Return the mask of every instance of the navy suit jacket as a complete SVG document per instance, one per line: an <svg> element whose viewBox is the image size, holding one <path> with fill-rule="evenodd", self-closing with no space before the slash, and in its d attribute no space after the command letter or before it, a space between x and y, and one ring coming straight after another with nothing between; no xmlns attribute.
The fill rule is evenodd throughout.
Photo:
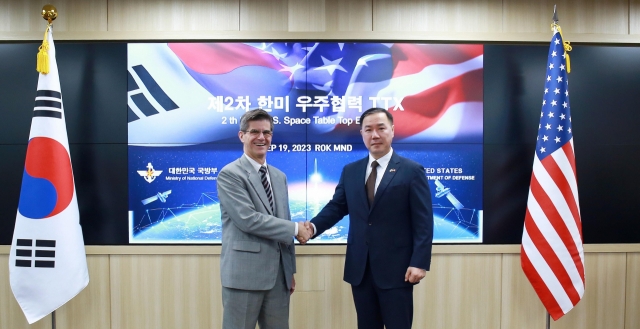
<svg viewBox="0 0 640 329"><path fill-rule="evenodd" d="M365 187L365 178L368 161L368 157L345 166L332 199L311 222L316 226L316 237L333 226L346 215L350 215L350 222L344 272L344 280L353 285L359 285L364 275L368 258L375 283L379 288L386 289L405 287L412 284L404 281L408 266L430 270L433 233L433 216L430 190L423 166L414 161L400 156L393 152L392 156L376 192L373 207L369 208Z"/></svg>

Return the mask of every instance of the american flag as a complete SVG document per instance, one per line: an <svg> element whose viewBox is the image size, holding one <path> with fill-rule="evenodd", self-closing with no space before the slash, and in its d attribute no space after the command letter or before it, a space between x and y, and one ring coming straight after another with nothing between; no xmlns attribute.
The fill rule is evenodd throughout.
<svg viewBox="0 0 640 329"><path fill-rule="evenodd" d="M567 67L567 58L561 33L556 30L550 44L544 93L533 167L524 226L521 250L521 263L523 270L551 317L556 320L571 310L582 298L585 288L583 241L579 205L569 99Z"/></svg>

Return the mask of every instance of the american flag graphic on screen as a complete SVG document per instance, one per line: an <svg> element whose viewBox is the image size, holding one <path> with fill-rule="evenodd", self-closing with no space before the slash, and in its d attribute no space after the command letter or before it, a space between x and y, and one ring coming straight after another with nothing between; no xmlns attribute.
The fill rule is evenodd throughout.
<svg viewBox="0 0 640 329"><path fill-rule="evenodd" d="M342 117L356 119L369 107L382 107L394 112L395 137L398 142L417 143L481 143L483 136L483 44L444 44L301 42L276 42L272 43L198 43L130 44L128 56L129 73L129 141L133 144L161 143L169 144L214 142L236 137L236 127L219 124L221 116L238 115L237 111L260 107L280 117ZM311 124L306 127L311 136L323 135L322 142L351 139L355 142L361 140L358 125L331 124ZM289 133L302 133L306 135L307 131L295 131L295 127L282 127Z"/></svg>
<svg viewBox="0 0 640 329"><path fill-rule="evenodd" d="M584 259L583 244L577 185L575 160L570 110L567 68L567 56L561 34L556 30L550 44L540 122L534 160L523 233L521 252L521 262L523 270L551 317L556 320L571 310L582 298L585 288Z"/></svg>

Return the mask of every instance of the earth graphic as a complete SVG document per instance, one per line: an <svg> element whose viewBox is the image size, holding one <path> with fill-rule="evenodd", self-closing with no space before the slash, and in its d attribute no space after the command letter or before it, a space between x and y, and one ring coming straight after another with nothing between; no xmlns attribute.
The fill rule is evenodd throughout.
<svg viewBox="0 0 640 329"><path fill-rule="evenodd" d="M203 243L221 243L222 231L219 203L208 206L188 211L182 214L165 218L149 228L136 235L135 239L141 242ZM456 223L444 219L436 215L434 219L434 242L444 242L454 240L465 240L472 241L478 238L475 235ZM326 231L319 237L308 242L312 244L346 243L349 229L349 220L348 216ZM290 204L293 221L305 221L306 202L297 201Z"/></svg>
<svg viewBox="0 0 640 329"><path fill-rule="evenodd" d="M157 209L150 213L150 217L156 218L156 222L134 236L134 241L142 243L220 243L222 238L221 211L218 203L193 208L167 209ZM336 183L325 186L308 187L304 185L295 184L289 185L290 210L293 221L304 221L313 218L331 198ZM468 230L466 220L458 220L452 214L455 209L434 205L434 242L481 242L481 235ZM349 217L347 216L317 238L310 241L309 244L341 244L346 243L349 229ZM462 217L481 216L482 212L472 211L471 216L467 215Z"/></svg>

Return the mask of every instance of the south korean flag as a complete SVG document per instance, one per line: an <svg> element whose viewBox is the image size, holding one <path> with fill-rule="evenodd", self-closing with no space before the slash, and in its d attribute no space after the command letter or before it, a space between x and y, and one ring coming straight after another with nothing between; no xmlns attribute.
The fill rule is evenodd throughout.
<svg viewBox="0 0 640 329"><path fill-rule="evenodd" d="M82 231L79 222L79 214L67 136L64 111L51 28L48 26L38 59L40 64L41 57L48 60L49 68L41 71L39 77L32 122L24 169L18 209L9 260L10 284L14 295L30 325L59 308L75 296L88 285L89 279Z"/></svg>

